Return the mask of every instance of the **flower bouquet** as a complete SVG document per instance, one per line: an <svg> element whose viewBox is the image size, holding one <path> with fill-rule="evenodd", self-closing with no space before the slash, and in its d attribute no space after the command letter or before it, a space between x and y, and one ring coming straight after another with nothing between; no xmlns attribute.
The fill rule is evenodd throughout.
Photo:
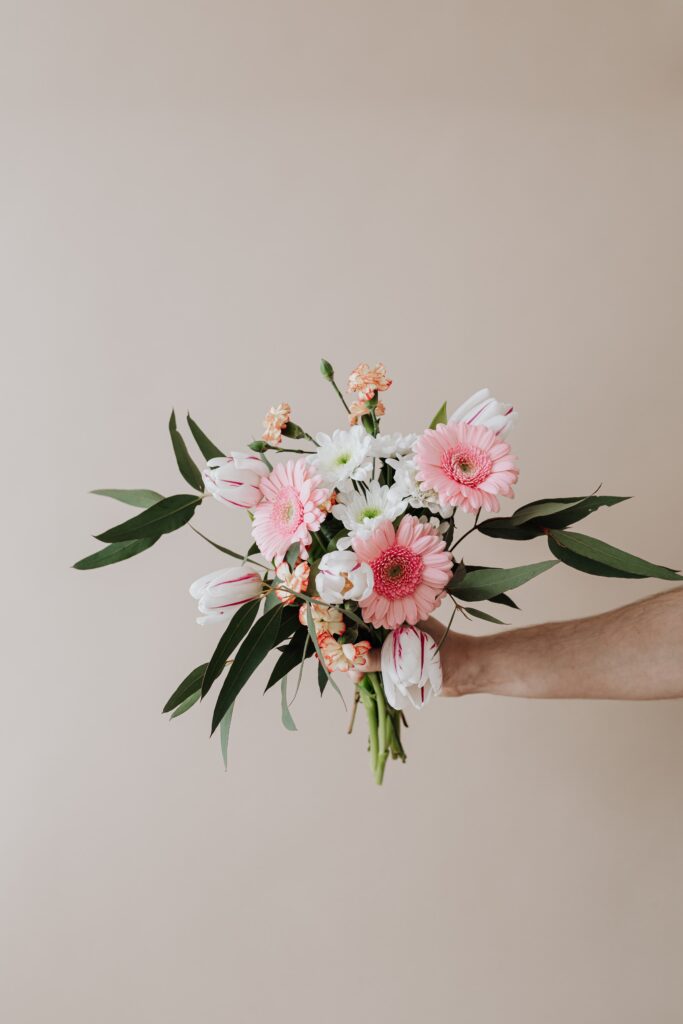
<svg viewBox="0 0 683 1024"><path fill-rule="evenodd" d="M186 525L234 563L198 579L189 590L198 603L198 623L225 627L208 661L189 672L163 708L175 719L207 696L224 672L213 711L212 733L218 729L225 763L230 725L238 694L271 651L276 655L265 690L280 685L282 723L294 731L287 677L296 673L295 697L308 659L314 659L321 696L329 686L343 698L334 674L346 674L353 682L353 722L359 702L367 714L372 774L381 785L388 759L406 761L402 735L406 711L422 709L442 686L439 649L456 615L504 624L482 605L517 609L508 593L559 563L593 575L678 580L676 571L643 560L570 528L598 509L626 499L598 494L533 501L507 516L499 516L499 497L512 498L519 468L506 439L517 415L511 406L493 399L488 390L479 391L449 415L444 402L427 429L408 435L380 433L384 394L391 385L383 365L360 364L348 377L348 402L336 382L332 366L323 359L320 372L337 394L348 418L347 428L311 435L293 421L287 403L271 409L264 422L264 434L244 451L221 452L188 414L187 425L206 463L202 471L192 458L172 413L168 427L179 471L193 491L165 497L155 491L106 489L94 491L144 510L98 536L106 546L75 564L77 569L91 569L124 560L152 547L161 537ZM460 545L473 532L513 542L545 536L553 558L508 569L469 564ZM253 542L242 555L203 535L191 522L206 496L245 514ZM418 626L445 601L452 614L440 640ZM372 647L379 648L381 672L367 671Z"/></svg>

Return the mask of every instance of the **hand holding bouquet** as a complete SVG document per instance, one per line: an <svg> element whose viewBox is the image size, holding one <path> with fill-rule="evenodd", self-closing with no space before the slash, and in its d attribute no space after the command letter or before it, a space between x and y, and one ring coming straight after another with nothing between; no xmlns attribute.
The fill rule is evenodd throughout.
<svg viewBox="0 0 683 1024"><path fill-rule="evenodd" d="M449 416L444 402L429 427L418 434L381 434L382 396L391 385L383 365L360 364L349 376L347 401L337 385L332 366L323 359L321 371L344 405L349 423L331 433L310 434L292 421L289 404L273 407L265 418L263 436L244 451L221 452L188 415L188 427L207 464L202 472L194 462L172 414L169 428L178 468L193 492L166 497L149 490L96 490L144 511L98 536L107 546L77 563L75 568L90 569L126 559L154 545L162 536L189 524L206 496L246 515L253 542L242 555L194 531L232 562L192 583L190 594L198 601L199 624L220 624L224 629L210 659L187 674L163 709L176 718L206 696L223 674L214 708L211 732L219 729L224 759L235 702L244 686L272 650L277 654L265 689L280 686L283 724L294 730L287 678L295 674L297 693L307 660L315 660L321 695L329 685L343 698L334 674L352 674L354 710L362 702L367 717L372 770L381 785L388 758L406 761L401 734L405 711L423 708L441 688L440 645L418 626L445 601L451 612L446 634L456 614L502 624L482 603L517 609L509 592L561 562L587 574L633 578L681 579L676 571L648 562L569 528L598 509L626 499L596 494L534 501L503 518L498 499L512 498L519 468L506 438L518 415L511 406L480 390ZM552 559L508 569L470 565L459 545L475 531L493 538L520 541L546 536ZM372 647L381 649L379 673L368 671Z"/></svg>

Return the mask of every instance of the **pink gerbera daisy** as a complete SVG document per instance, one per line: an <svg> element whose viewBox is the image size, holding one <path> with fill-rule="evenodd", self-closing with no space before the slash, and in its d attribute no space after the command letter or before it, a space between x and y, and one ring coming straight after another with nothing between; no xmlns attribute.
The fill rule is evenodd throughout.
<svg viewBox="0 0 683 1024"><path fill-rule="evenodd" d="M284 556L291 545L299 541L301 558L307 558L307 549L311 542L311 533L316 532L326 513L322 506L329 498L329 491L322 486L322 482L305 458L278 464L270 474L262 479L260 487L264 499L254 510L252 534L261 552L270 560Z"/></svg>
<svg viewBox="0 0 683 1024"><path fill-rule="evenodd" d="M391 522L384 522L365 538L356 537L352 545L359 558L371 566L374 577L374 589L368 597L360 601L363 618L374 626L392 629L405 623L413 625L428 616L441 602L445 588L451 576L452 557L445 547L445 542L432 526L420 522L416 516L405 515L396 530Z"/></svg>
<svg viewBox="0 0 683 1024"><path fill-rule="evenodd" d="M498 495L514 497L512 485L518 480L519 471L509 445L503 441L489 428L462 422L451 422L423 432L415 447L415 458L418 479L426 489L437 491L441 503L455 505L468 512L475 513L481 509L491 512L499 512Z"/></svg>

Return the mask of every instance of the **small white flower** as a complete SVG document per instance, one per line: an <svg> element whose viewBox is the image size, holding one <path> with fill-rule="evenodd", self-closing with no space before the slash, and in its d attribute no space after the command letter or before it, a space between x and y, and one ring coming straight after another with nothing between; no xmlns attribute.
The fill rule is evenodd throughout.
<svg viewBox="0 0 683 1024"><path fill-rule="evenodd" d="M338 502L332 507L332 515L343 523L350 535L341 539L337 545L339 549L350 548L354 536L368 537L381 522L388 521L392 522L406 510L407 501L395 487L389 487L373 481L368 486L365 492L350 490L339 495Z"/></svg>
<svg viewBox="0 0 683 1024"><path fill-rule="evenodd" d="M371 451L372 457L389 458L394 458L406 455L410 452L418 438L417 434L412 434L402 435L398 433L392 434L380 434L372 440Z"/></svg>
<svg viewBox="0 0 683 1024"><path fill-rule="evenodd" d="M464 422L486 427L503 439L514 424L518 415L510 404L497 401L491 394L489 389L482 389L474 394L465 402L449 417L449 422Z"/></svg>
<svg viewBox="0 0 683 1024"><path fill-rule="evenodd" d="M366 482L372 477L372 458L370 451L373 439L362 426L358 425L346 430L336 430L330 435L322 433L317 434L315 439L319 447L315 454L308 458L328 487L346 488L351 480Z"/></svg>
<svg viewBox="0 0 683 1024"><path fill-rule="evenodd" d="M394 630L386 637L381 650L381 669L383 686L389 704L399 711L411 706L420 709L427 703L432 695L440 692L442 684L442 672L437 643L426 633L413 626L401 626Z"/></svg>
<svg viewBox="0 0 683 1024"><path fill-rule="evenodd" d="M325 603L332 605L340 604L346 601L362 601L370 595L374 587L374 576L371 566L361 562L353 551L334 551L322 556L315 581L318 594Z"/></svg>
<svg viewBox="0 0 683 1024"><path fill-rule="evenodd" d="M216 622L227 622L241 605L260 597L263 589L262 580L258 573L245 567L223 569L208 574L195 581L190 588L190 595L198 601L198 609L201 614L197 621L201 625Z"/></svg>
<svg viewBox="0 0 683 1024"><path fill-rule="evenodd" d="M423 515L419 517L419 522L430 526L441 535L445 535L448 531L451 523L444 521L437 516L431 516Z"/></svg>
<svg viewBox="0 0 683 1024"><path fill-rule="evenodd" d="M387 463L395 470L394 487L399 495L406 498L411 508L419 509L424 508L433 514L447 519L452 517L454 513L454 506L441 503L436 492L432 490L423 489L416 476L417 468L413 456L396 459L388 459Z"/></svg>

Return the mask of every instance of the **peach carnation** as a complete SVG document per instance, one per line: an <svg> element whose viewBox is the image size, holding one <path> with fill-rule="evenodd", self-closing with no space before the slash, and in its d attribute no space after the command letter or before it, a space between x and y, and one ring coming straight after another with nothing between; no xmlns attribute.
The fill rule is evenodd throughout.
<svg viewBox="0 0 683 1024"><path fill-rule="evenodd" d="M374 577L374 588L371 594L359 602L363 619L377 627L392 629L407 623L412 625L426 618L440 603L452 573L452 559L443 539L435 529L412 515L405 515L396 530L391 522L383 522L368 537L354 537L353 547L360 560L371 565Z"/></svg>
<svg viewBox="0 0 683 1024"><path fill-rule="evenodd" d="M425 489L436 491L442 504L455 505L468 512L475 513L482 509L489 512L499 512L498 496L514 497L513 485L518 479L519 471L509 445L489 428L463 422L450 422L436 426L436 430L426 430L418 440L415 447L417 478Z"/></svg>
<svg viewBox="0 0 683 1024"><path fill-rule="evenodd" d="M351 403L349 410L349 423L352 427L357 424L363 416L370 413L365 400L358 400ZM379 400L374 409L375 415L378 419L386 414L386 410L384 404Z"/></svg>
<svg viewBox="0 0 683 1024"><path fill-rule="evenodd" d="M282 403L276 407L271 407L263 421L264 431L262 439L268 443L276 445L280 444L282 440L282 431L290 421L291 409L290 404Z"/></svg>
<svg viewBox="0 0 683 1024"><path fill-rule="evenodd" d="M371 645L369 641L361 641L355 644L349 643L342 643L336 639L328 632L322 632L318 637L318 643L329 673L336 671L345 672L352 670L361 670L367 663L367 658Z"/></svg>
<svg viewBox="0 0 683 1024"><path fill-rule="evenodd" d="M349 392L358 394L360 399L367 401L373 398L376 392L388 390L393 381L387 377L384 365L380 362L371 369L367 363L360 363L352 372L349 378L347 388Z"/></svg>
<svg viewBox="0 0 683 1024"><path fill-rule="evenodd" d="M302 603L299 609L299 620L302 625L308 627L307 607L310 607L317 636L324 631L334 635L342 635L346 630L346 624L341 609L336 606L330 606L318 601Z"/></svg>
<svg viewBox="0 0 683 1024"><path fill-rule="evenodd" d="M276 577L278 582L274 584L274 590L277 598L284 605L291 605L295 599L295 594L305 593L307 589L310 575L310 567L307 561L300 561L293 570L285 560L280 560L276 565ZM285 589L277 584L284 584Z"/></svg>
<svg viewBox="0 0 683 1024"><path fill-rule="evenodd" d="M301 558L307 558L312 533L317 532L325 515L322 506L329 498L329 492L322 484L321 479L305 459L301 458L277 465L270 474L262 479L260 485L264 500L254 509L252 534L260 550L266 558L273 560L284 557L289 547L299 541Z"/></svg>

